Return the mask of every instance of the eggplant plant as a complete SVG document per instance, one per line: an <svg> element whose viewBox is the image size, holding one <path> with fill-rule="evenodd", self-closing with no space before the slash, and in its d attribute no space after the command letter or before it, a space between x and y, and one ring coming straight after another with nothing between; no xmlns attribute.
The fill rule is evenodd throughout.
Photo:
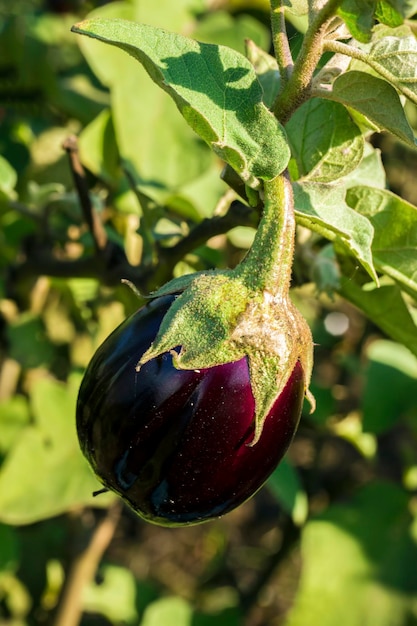
<svg viewBox="0 0 417 626"><path fill-rule="evenodd" d="M413 149L416 141L404 111L404 102L417 103L415 75L417 45L409 19L417 6L386 0L356 4L349 0L271 1L273 56L247 40L246 56L228 47L204 42L148 24L93 16L73 27L73 32L120 48L140 63L157 86L170 95L184 119L224 165L222 175L234 197L259 211L259 222L252 245L243 260L231 269L208 269L178 276L149 293L150 303L127 319L100 347L87 369L78 397L77 424L81 448L104 485L120 494L140 515L157 524L177 525L198 523L223 514L253 495L267 479L287 450L299 422L304 394L314 410L314 399L309 389L313 364L313 341L308 325L290 298L297 222L332 244L330 281L321 264L320 247L311 251L318 289L336 291L364 310L382 329L417 353L417 334L410 303L416 296L416 208L387 190L378 151L368 141L372 133L387 130ZM295 60L290 47L285 18L296 15L304 20L306 32ZM387 296L395 301L399 325L379 310ZM410 246L403 246L409 235L413 240Z"/></svg>

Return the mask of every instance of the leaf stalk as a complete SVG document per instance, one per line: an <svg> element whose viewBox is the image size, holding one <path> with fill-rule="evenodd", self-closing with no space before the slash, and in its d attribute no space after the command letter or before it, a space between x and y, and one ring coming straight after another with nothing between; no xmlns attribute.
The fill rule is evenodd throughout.
<svg viewBox="0 0 417 626"><path fill-rule="evenodd" d="M246 257L236 269L236 273L247 285L252 291L267 291L274 296L287 295L290 285L294 249L295 229L296 225L295 219L292 187L287 170L285 172L264 184L264 208L261 220L256 233L254 241Z"/></svg>

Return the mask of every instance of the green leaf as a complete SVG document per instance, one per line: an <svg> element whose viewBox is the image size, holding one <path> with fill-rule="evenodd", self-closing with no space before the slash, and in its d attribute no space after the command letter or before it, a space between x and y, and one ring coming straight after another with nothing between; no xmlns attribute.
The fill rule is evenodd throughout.
<svg viewBox="0 0 417 626"><path fill-rule="evenodd" d="M360 112L380 130L387 130L410 146L415 147L414 133L409 124L397 92L388 82L365 72L355 71L349 71L339 76L333 84L331 95L333 99Z"/></svg>
<svg viewBox="0 0 417 626"><path fill-rule="evenodd" d="M5 158L0 155L0 200L2 195L9 199L14 199L16 195L14 189L17 182L17 174L13 167L11 166Z"/></svg>
<svg viewBox="0 0 417 626"><path fill-rule="evenodd" d="M309 624L355 626L361 625L384 626L402 626L409 623L416 597L417 579L417 545L411 533L411 517L408 511L408 495L394 484L380 482L371 484L361 489L350 502L331 506L322 514L309 522L303 532L301 550L303 566L300 584L293 608L284 626L305 626Z"/></svg>
<svg viewBox="0 0 417 626"><path fill-rule="evenodd" d="M6 400L0 401L0 456L4 455L18 439L22 431L29 422L30 418L29 412L29 408L26 397L16 395Z"/></svg>
<svg viewBox="0 0 417 626"><path fill-rule="evenodd" d="M267 485L285 511L291 515L295 523L301 525L305 522L308 514L308 502L307 497L295 468L284 458L272 474L268 480Z"/></svg>
<svg viewBox="0 0 417 626"><path fill-rule="evenodd" d="M15 529L0 523L0 579L3 572L17 569L20 559L18 538Z"/></svg>
<svg viewBox="0 0 417 626"><path fill-rule="evenodd" d="M146 609L142 620L139 626L191 626L193 621L193 612L191 607L187 601L179 597L166 597L151 603Z"/></svg>
<svg viewBox="0 0 417 626"><path fill-rule="evenodd" d="M10 348L10 356L16 360L25 368L32 368L42 366L50 366L53 360L55 353L55 349L52 343L48 340L43 321L39 316L27 312L21 315L7 327L7 336Z"/></svg>
<svg viewBox="0 0 417 626"><path fill-rule="evenodd" d="M263 100L266 106L271 107L279 91L280 85L280 75L276 59L260 48L252 41L247 41L246 46L246 54L248 59L254 67L259 81L263 90Z"/></svg>
<svg viewBox="0 0 417 626"><path fill-rule="evenodd" d="M373 227L369 220L349 208L345 201L345 187L319 184L306 182L308 183L294 183L294 194L297 222L318 233L331 241L339 243L349 254L355 257L374 280L378 280L373 263L371 249L373 234Z"/></svg>
<svg viewBox="0 0 417 626"><path fill-rule="evenodd" d="M218 175L218 162L206 144L199 139L180 116L174 102L155 84L151 81L143 68L122 50L112 46L104 46L93 38L77 38L87 60L97 77L110 88L112 118L117 145L123 162L128 165L140 190L160 205L165 205L171 196L185 191L185 186L206 175L210 169ZM110 3L92 12L91 16L110 19L123 18L176 29L189 28L193 11L199 8L200 0L178 0L173 13L169 0L161 0L157 3L123 2ZM206 212L211 214L221 194L217 185L215 189L216 197L211 206L206 202Z"/></svg>
<svg viewBox="0 0 417 626"><path fill-rule="evenodd" d="M365 378L366 382L362 395L363 431L379 434L384 432L396 424L401 417L411 410L417 410L417 398L415 393L417 377L417 357L413 356L408 348L395 342L384 340L378 340L371 343L366 350L366 355L369 362Z"/></svg>
<svg viewBox="0 0 417 626"><path fill-rule="evenodd" d="M195 29L193 32L193 38L201 42L207 43L220 44L234 49L243 54L245 53L245 41L249 39L254 40L259 47L263 49L270 49L270 34L268 30L261 22L246 14L233 16L229 13L218 8L216 11L206 14L202 19L198 21Z"/></svg>
<svg viewBox="0 0 417 626"><path fill-rule="evenodd" d="M401 13L395 5L401 4L400 2L396 2L396 0L378 0L376 4L375 12L375 16L377 20L381 23L390 27L394 28L403 24L403 17Z"/></svg>
<svg viewBox="0 0 417 626"><path fill-rule="evenodd" d="M375 22L374 18L376 5L376 0L343 0L343 1L338 11L339 14L345 22L352 36L359 41L365 43L370 42L373 27Z"/></svg>
<svg viewBox="0 0 417 626"><path fill-rule="evenodd" d="M136 606L136 582L134 576L127 568L111 565L107 565L100 569L100 583L93 582L84 590L83 597L83 609L90 613L104 615L112 624L137 624L138 617Z"/></svg>
<svg viewBox="0 0 417 626"><path fill-rule="evenodd" d="M87 126L81 132L79 138L79 146L80 154L83 165L100 178L109 184L114 185L121 175L119 161L120 161L111 113L110 109L105 109Z"/></svg>
<svg viewBox="0 0 417 626"><path fill-rule="evenodd" d="M366 285L361 287L352 280L342 277L339 293L364 312L369 319L394 340L403 344L415 355L417 355L417 327L404 301L400 288L395 285L385 285L378 288L373 284Z"/></svg>
<svg viewBox="0 0 417 626"><path fill-rule="evenodd" d="M374 148L367 142L365 142L364 156L358 167L346 177L343 180L343 186L347 189L354 186L361 185L368 185L369 181L372 181L372 186L378 188L385 189L387 185L386 180L386 173L382 162L380 150Z"/></svg>
<svg viewBox="0 0 417 626"><path fill-rule="evenodd" d="M11 524L25 524L32 523L63 512L74 506L85 504L106 505L113 495L101 495L99 499L93 499L91 493L101 487L93 475L79 448L75 426L75 404L80 380L80 376L73 376L67 386L52 379L41 379L32 387L30 400L35 423L24 429L19 439L10 451L0 470L0 521Z"/></svg>
<svg viewBox="0 0 417 626"><path fill-rule="evenodd" d="M74 27L74 31L121 48L142 63L151 78L172 97L181 113L193 130L203 138L219 156L232 166L246 183L256 186L259 179L272 179L286 167L289 159L289 152L284 131L275 118L262 102L262 90L252 66L246 58L231 49L216 45L199 43L186 37L147 25L120 20L95 19L82 22Z"/></svg>
<svg viewBox="0 0 417 626"><path fill-rule="evenodd" d="M284 0L284 6L288 11L297 16L307 15L309 11L309 4L308 0Z"/></svg>
<svg viewBox="0 0 417 626"><path fill-rule="evenodd" d="M364 141L360 131L349 115L345 107L338 103L317 98L313 98L300 107L294 114L286 127L292 151L293 157L290 163L290 170L293 178L302 178L317 182L329 183L347 175L359 165L363 155Z"/></svg>
<svg viewBox="0 0 417 626"><path fill-rule="evenodd" d="M417 63L417 42L414 36L402 37L387 36L376 41L371 47L369 53L369 60L371 65L375 70L380 72L397 88L413 101L417 102L417 79L415 75L415 70Z"/></svg>
<svg viewBox="0 0 417 626"><path fill-rule="evenodd" d="M395 280L412 296L417 299L417 208L389 191L365 186L358 186L347 190L347 203L359 213L370 221L374 228L375 233L372 245L372 251L375 267Z"/></svg>

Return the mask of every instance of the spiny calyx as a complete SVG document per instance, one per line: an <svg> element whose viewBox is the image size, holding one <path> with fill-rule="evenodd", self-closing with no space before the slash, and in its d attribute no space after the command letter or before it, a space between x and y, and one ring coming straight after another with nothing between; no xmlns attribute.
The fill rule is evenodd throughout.
<svg viewBox="0 0 417 626"><path fill-rule="evenodd" d="M308 325L292 303L288 294L273 295L266 290L262 291L253 290L242 280L237 270L227 270L219 272L205 273L190 276L188 285L172 304L165 315L155 340L139 361L137 369L149 361L166 352L172 352L174 366L179 369L199 370L247 358L252 390L255 402L255 430L251 446L258 442L265 421L274 403L285 387L297 363L301 364L305 379L305 393L312 404L312 397L308 390L312 367L312 339ZM155 293L155 297L178 291L179 282L174 279L161 290ZM181 278L181 287L188 282Z"/></svg>

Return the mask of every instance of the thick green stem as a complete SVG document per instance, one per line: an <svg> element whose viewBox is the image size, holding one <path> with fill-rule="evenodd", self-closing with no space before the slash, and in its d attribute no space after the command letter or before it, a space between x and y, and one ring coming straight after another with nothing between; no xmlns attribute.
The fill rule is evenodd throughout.
<svg viewBox="0 0 417 626"><path fill-rule="evenodd" d="M280 72L282 88L289 81L294 65L288 39L286 29L283 0L271 0L271 23L274 49L276 58Z"/></svg>
<svg viewBox="0 0 417 626"><path fill-rule="evenodd" d="M264 210L253 244L246 257L236 269L236 273L252 291L267 291L274 295L286 295L289 289L293 259L295 231L295 222L293 196L291 183L286 172L269 181L264 183Z"/></svg>
<svg viewBox="0 0 417 626"><path fill-rule="evenodd" d="M323 52L323 41L327 24L335 14L342 0L329 0L316 15L311 22L304 38L302 47L296 61L290 78L281 90L276 99L273 106L273 111L278 120L284 124L288 121L295 110L309 98L311 89L311 83L313 76L315 70Z"/></svg>

